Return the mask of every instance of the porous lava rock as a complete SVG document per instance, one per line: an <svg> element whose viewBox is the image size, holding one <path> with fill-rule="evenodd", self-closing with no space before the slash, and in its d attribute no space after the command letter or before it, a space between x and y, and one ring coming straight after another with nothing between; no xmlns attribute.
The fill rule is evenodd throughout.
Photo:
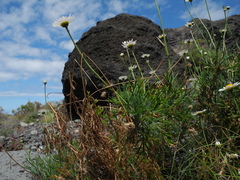
<svg viewBox="0 0 240 180"><path fill-rule="evenodd" d="M198 40L200 39L203 40L210 42L210 39L208 34L205 28L206 27L211 36L215 39L215 43L218 48L221 48L223 40L223 33L219 32L224 29L226 29L227 30L225 38L226 45L228 49L232 49L236 48L236 44L240 45L240 15L234 15L227 18L227 22L226 24L226 19L217 20L215 21L211 21L207 19L201 19L201 21L198 19L192 19L194 20L190 21L195 23L191 29L195 39ZM165 29L165 34L167 35L167 39L168 45L170 45L176 53L179 53L182 49L182 44L187 41L192 39L192 36L190 32L190 28L183 25L182 27L176 28L169 28ZM200 33L199 29L201 30L202 34ZM204 23L205 27L201 24Z"/></svg>
<svg viewBox="0 0 240 180"><path fill-rule="evenodd" d="M144 17L125 14L120 14L112 18L99 22L87 32L83 34L77 45L82 52L87 55L87 59L96 71L97 73L101 74L99 70L91 63L90 59L95 63L108 79L113 84L117 82L119 77L125 75L129 75L128 68L124 63L123 58L120 57L120 53L125 53L124 58L127 59L126 49L121 46L122 42L128 40L132 39L137 41L132 50L129 50L130 56L134 52L142 69L144 76L148 76L150 70L146 63L146 59L141 58L141 55L145 53L150 54L149 60L152 68L154 69L161 65L157 72L160 75L168 70L168 59L163 44L156 37L163 33L159 26L155 24L150 20ZM209 43L210 39L205 28L206 27L214 39L217 47L221 48L223 39L220 30L227 29L225 40L228 49L234 49L240 41L240 15L234 15L227 18L227 27L226 24L226 19L212 21L205 19L200 20L196 19L191 20L196 23L191 29L195 39L198 40L203 40ZM69 58L65 65L62 77L63 89L66 103L71 103L70 96L71 89L77 99L83 99L82 77L80 69L81 56L80 56L75 48L69 55ZM167 41L170 58L174 63L178 58L178 54L187 47L182 44L191 40L192 36L190 32L190 28L183 25L182 27L173 29L171 28L165 29L164 32L167 36ZM93 92L104 87L103 83L83 62L82 66L84 71L88 76L84 75L86 91ZM175 68L175 72L181 76L183 71L183 66L180 61ZM101 91L95 94L95 98L100 98ZM73 115L75 113L73 109L72 111ZM204 23L205 27L201 24ZM201 29L201 34L199 29Z"/></svg>
<svg viewBox="0 0 240 180"><path fill-rule="evenodd" d="M130 74L127 66L124 63L124 58L127 60L128 58L126 49L122 47L122 42L133 39L137 41L133 48L128 50L131 56L132 64L135 64L132 52L133 51L142 69L144 76L149 76L150 69L147 64L145 59L140 56L145 53L150 54L149 61L152 68L155 69L160 65L160 67L156 73L160 75L168 70L168 58L165 51L165 47L163 45L157 38L162 32L161 28L150 20L144 17L126 14L120 14L112 18L102 21L97 22L96 26L92 28L83 34L80 40L76 43L82 53L87 55L86 59L95 70L95 71L101 75L100 71L98 70L90 60L91 59L105 75L112 84L119 82L118 77ZM76 48L69 54L69 58L65 65L62 77L63 89L63 93L65 96L66 103L71 103L70 96L71 87L74 87L73 94L79 99L83 99L82 75L80 70L81 58ZM88 76L84 75L84 82L86 82L86 90L92 93L98 89L102 89L105 85L92 71L83 61L82 65L84 72ZM168 48L170 56L169 57L174 63L178 58L172 49ZM180 62L175 68L179 70L177 74L181 74ZM95 98L100 98L101 91L95 94ZM119 57L121 53L124 53L124 57ZM72 111L74 117L75 110Z"/></svg>

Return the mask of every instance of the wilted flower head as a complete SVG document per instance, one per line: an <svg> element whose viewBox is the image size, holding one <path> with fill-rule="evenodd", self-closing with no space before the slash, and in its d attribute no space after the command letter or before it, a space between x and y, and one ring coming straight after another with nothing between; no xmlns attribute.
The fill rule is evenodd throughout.
<svg viewBox="0 0 240 180"><path fill-rule="evenodd" d="M71 21L75 18L74 15L69 14L71 15L67 16L63 16L60 18L54 21L53 25L52 23L53 27L62 27L67 28L70 22Z"/></svg>
<svg viewBox="0 0 240 180"><path fill-rule="evenodd" d="M150 57L150 54L142 54L141 56L142 58L146 58Z"/></svg>
<svg viewBox="0 0 240 180"><path fill-rule="evenodd" d="M185 0L185 2L192 2L192 0Z"/></svg>
<svg viewBox="0 0 240 180"><path fill-rule="evenodd" d="M124 53L120 53L120 57L124 57Z"/></svg>
<svg viewBox="0 0 240 180"><path fill-rule="evenodd" d="M127 48L132 48L136 43L136 39L135 42L132 38L131 40L122 42L122 47Z"/></svg>
<svg viewBox="0 0 240 180"><path fill-rule="evenodd" d="M226 153L227 157L231 159L238 159L239 155L235 153L230 154Z"/></svg>
<svg viewBox="0 0 240 180"><path fill-rule="evenodd" d="M223 11L227 11L230 10L230 6L223 6L222 9L223 7Z"/></svg>
<svg viewBox="0 0 240 180"><path fill-rule="evenodd" d="M198 135L198 132L194 129L196 128L190 127L192 128L188 128L188 131L193 135Z"/></svg>
<svg viewBox="0 0 240 180"><path fill-rule="evenodd" d="M118 79L121 81L124 81L129 77L125 76L120 76Z"/></svg>
<svg viewBox="0 0 240 180"><path fill-rule="evenodd" d="M194 24L194 22L189 22L184 25L187 27L188 27L192 28Z"/></svg>
<svg viewBox="0 0 240 180"><path fill-rule="evenodd" d="M127 122L129 123L124 123L123 126L126 131L127 131L131 130L135 128L135 124L132 122Z"/></svg>
<svg viewBox="0 0 240 180"><path fill-rule="evenodd" d="M47 81L45 80L44 79L43 84L47 84Z"/></svg>
<svg viewBox="0 0 240 180"><path fill-rule="evenodd" d="M201 111L197 111L194 113L192 113L193 116L201 114L207 111L207 109L205 109Z"/></svg>
<svg viewBox="0 0 240 180"><path fill-rule="evenodd" d="M229 84L224 87L220 89L219 88L219 92L229 90L234 88L240 85L240 82L237 82L233 84Z"/></svg>

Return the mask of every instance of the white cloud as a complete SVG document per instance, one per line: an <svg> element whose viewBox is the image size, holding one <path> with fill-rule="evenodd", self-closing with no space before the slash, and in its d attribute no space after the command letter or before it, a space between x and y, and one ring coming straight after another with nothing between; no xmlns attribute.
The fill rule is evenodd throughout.
<svg viewBox="0 0 240 180"><path fill-rule="evenodd" d="M208 1L208 6L210 14L210 16L213 21L221 19L225 18L224 17L224 13L222 8L222 4L217 1L218 2L215 2L211 0ZM194 9L191 8L191 6L189 6L189 9L194 18L198 16L202 19L210 19L208 13L205 2L203 1L197 2L196 0L196 4L193 5ZM187 21L190 20L190 16L191 17L187 11L186 11L179 17L182 19ZM231 12L232 13L234 13L233 8Z"/></svg>
<svg viewBox="0 0 240 180"><path fill-rule="evenodd" d="M30 77L35 74L39 74L54 75L58 74L63 70L64 62L62 61L47 61L35 59L12 59L11 61L7 61L6 64L6 68L16 72L21 72L26 75L26 73Z"/></svg>
<svg viewBox="0 0 240 180"><path fill-rule="evenodd" d="M6 91L4 92L0 92L0 97L13 97L28 96L44 96L44 94L42 93L27 93L23 92L11 91Z"/></svg>
<svg viewBox="0 0 240 180"><path fill-rule="evenodd" d="M141 10L142 7L147 8L154 5L154 3L144 2L140 0L134 0L130 1L126 0L110 0L107 4L105 0L78 0L68 0L67 2L64 0L44 0L40 1L30 0L26 1L16 0L3 0L2 7L0 7L1 17L0 29L3 30L0 36L0 53L1 57L0 61L1 65L0 81L15 80L23 79L26 80L34 76L46 77L49 79L56 81L60 81L62 70L63 72L64 63L68 57L68 52L73 50L73 45L69 38L67 33L64 28L53 28L52 23L54 20L64 15L74 14L76 18L71 23L69 27L70 30L74 39L80 39L83 32L88 30L90 27L95 26L97 21L112 17L121 12L126 12L130 9L136 9ZM165 2L160 0L160 4Z"/></svg>
<svg viewBox="0 0 240 180"><path fill-rule="evenodd" d="M19 76L14 72L7 72L1 71L0 74L0 82L4 82L9 81L15 79L19 79Z"/></svg>
<svg viewBox="0 0 240 180"><path fill-rule="evenodd" d="M45 76L49 79L53 80L57 77L58 81L60 79L64 66L64 61L57 60L53 61L50 61L38 59L28 59L10 58L10 57L4 62L2 62L0 77L0 82L3 82L11 80L25 80L33 77L40 76Z"/></svg>
<svg viewBox="0 0 240 180"><path fill-rule="evenodd" d="M123 11L126 7L126 3L124 3L120 0L111 0L109 3L109 10L110 10L116 13L120 13L123 12Z"/></svg>
<svg viewBox="0 0 240 180"><path fill-rule="evenodd" d="M66 41L61 41L59 45L60 47L67 50L71 52L74 48L73 42L70 40ZM77 42L76 39L75 42Z"/></svg>
<svg viewBox="0 0 240 180"><path fill-rule="evenodd" d="M53 45L57 43L53 40L52 39L50 34L50 30L49 32L46 28L39 26L38 25L35 29L35 36L34 40L41 41L43 41L48 44L53 44Z"/></svg>

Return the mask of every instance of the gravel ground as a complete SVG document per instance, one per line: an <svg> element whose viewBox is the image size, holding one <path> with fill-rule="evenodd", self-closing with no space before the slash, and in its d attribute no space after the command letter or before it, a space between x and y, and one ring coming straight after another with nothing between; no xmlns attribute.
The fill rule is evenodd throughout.
<svg viewBox="0 0 240 180"><path fill-rule="evenodd" d="M34 180L33 176L30 174L11 159L7 153L3 151L4 152L0 152L0 180ZM19 164L24 165L24 162L26 162L26 156L27 154L25 150L21 150L17 151L10 151L8 152ZM37 153L35 152L31 152L30 156L33 158L34 157L36 157Z"/></svg>

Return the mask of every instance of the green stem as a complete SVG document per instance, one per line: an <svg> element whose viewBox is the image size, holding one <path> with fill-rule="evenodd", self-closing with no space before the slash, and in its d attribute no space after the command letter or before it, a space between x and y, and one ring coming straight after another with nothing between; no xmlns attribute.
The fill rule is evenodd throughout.
<svg viewBox="0 0 240 180"><path fill-rule="evenodd" d="M84 57L82 52L81 52L79 48L73 39L69 30L67 26L66 28L67 32L74 45L81 57L93 73L107 86L108 86L108 83L101 78L100 76L92 67Z"/></svg>
<svg viewBox="0 0 240 180"><path fill-rule="evenodd" d="M163 34L165 34L165 31L163 25L161 14L161 12L157 2L157 0L154 0L155 4L158 14L160 22L160 26ZM164 40L164 45L165 51L167 55L168 61L168 67L170 71L171 68L171 64L170 55L168 49L166 38L166 36L163 36Z"/></svg>
<svg viewBox="0 0 240 180"><path fill-rule="evenodd" d="M143 76L141 68L135 55L133 51L132 50L132 54L134 58L135 62L136 63L141 76L143 79Z"/></svg>
<svg viewBox="0 0 240 180"><path fill-rule="evenodd" d="M46 88L46 83L44 83L44 91L45 103L45 107L47 105L47 101Z"/></svg>
<svg viewBox="0 0 240 180"><path fill-rule="evenodd" d="M214 49L216 49L216 47L212 37L209 31L201 19L198 15L195 9L192 4L191 2L191 6L194 12L203 26L207 33L210 39L212 46L213 44Z"/></svg>

